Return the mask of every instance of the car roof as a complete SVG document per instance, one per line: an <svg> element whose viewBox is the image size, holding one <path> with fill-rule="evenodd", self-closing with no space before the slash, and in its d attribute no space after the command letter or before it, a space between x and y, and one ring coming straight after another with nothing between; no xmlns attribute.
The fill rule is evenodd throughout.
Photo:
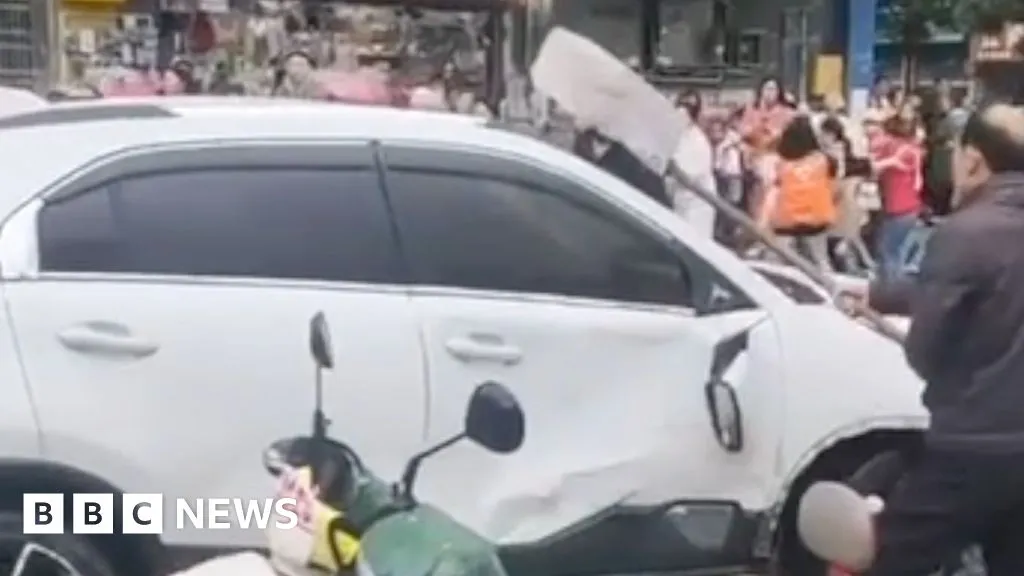
<svg viewBox="0 0 1024 576"><path fill-rule="evenodd" d="M483 119L463 115L379 106L348 105L331 102L257 97L151 96L128 98L80 100L61 102L0 119L0 129L40 130L57 129L76 123L75 131L116 132L136 131L137 126L128 124L140 120L162 121L161 130L187 129L191 121L199 119L216 123L228 131L237 130L232 124L259 115L262 124L267 123L269 128L305 120L325 121L324 131L341 123L353 128L394 124L420 126L431 125L466 126L483 124ZM150 131L149 137L159 136Z"/></svg>
<svg viewBox="0 0 1024 576"><path fill-rule="evenodd" d="M19 114L0 118L0 153L4 158L4 187L0 192L0 214L7 214L29 196L94 159L132 148L221 141L309 140L333 138L415 140L476 145L487 149L489 143L501 143L515 148L541 145L528 138L486 128L485 119L448 113L274 98L180 96L62 102Z"/></svg>
<svg viewBox="0 0 1024 576"><path fill-rule="evenodd" d="M34 93L26 89L3 86L0 86L0 117L16 115L46 107L48 104L47 100Z"/></svg>

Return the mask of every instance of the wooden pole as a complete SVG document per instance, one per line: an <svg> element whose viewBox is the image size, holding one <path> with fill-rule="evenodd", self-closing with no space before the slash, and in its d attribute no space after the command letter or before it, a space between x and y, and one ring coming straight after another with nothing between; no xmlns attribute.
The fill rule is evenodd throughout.
<svg viewBox="0 0 1024 576"><path fill-rule="evenodd" d="M718 211L762 242L766 248L787 263L795 267L822 286L834 297L838 297L841 291L834 280L805 258L794 252L782 244L768 231L759 226L744 212L726 201L713 191L705 189L676 165L675 162L669 162L668 173L683 186L710 204ZM901 344L906 335L876 311L866 307L860 307L852 316L866 320L881 334Z"/></svg>

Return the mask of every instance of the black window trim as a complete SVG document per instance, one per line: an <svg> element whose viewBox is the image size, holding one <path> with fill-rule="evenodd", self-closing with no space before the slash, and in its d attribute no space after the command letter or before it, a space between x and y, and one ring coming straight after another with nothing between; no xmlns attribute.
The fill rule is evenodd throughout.
<svg viewBox="0 0 1024 576"><path fill-rule="evenodd" d="M536 162L527 157L501 155L489 150L430 146L425 143L393 142L383 141L380 148L381 161L385 174L384 193L388 195L386 174L390 169L461 174L518 183L557 195L568 195L573 203L583 205L604 217L643 233L666 248L677 257L692 282L693 306L643 305L694 311L699 316L757 307L755 302L746 292L670 234L633 214L616 206L596 193L586 192L587 184L545 169L537 169ZM723 302L712 297L717 284L737 296L729 302ZM701 277L715 279L710 282L699 282ZM521 168L512 168L517 163Z"/></svg>
<svg viewBox="0 0 1024 576"><path fill-rule="evenodd" d="M71 107L48 107L0 119L0 129L12 129L94 122L125 121L135 121L147 119L160 119L173 118L178 115L167 109L156 105L144 104L120 104L116 103L110 104L90 105Z"/></svg>

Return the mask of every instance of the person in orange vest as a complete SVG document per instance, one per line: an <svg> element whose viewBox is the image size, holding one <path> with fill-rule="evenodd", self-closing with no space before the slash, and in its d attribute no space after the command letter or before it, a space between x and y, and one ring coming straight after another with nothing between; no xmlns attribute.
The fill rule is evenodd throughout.
<svg viewBox="0 0 1024 576"><path fill-rule="evenodd" d="M762 226L770 228L783 243L809 259L824 271L832 271L828 248L828 232L837 219L836 190L837 165L835 161L822 150L810 119L802 115L791 120L780 136L777 148L778 160L775 166L774 185L769 187L759 219Z"/></svg>

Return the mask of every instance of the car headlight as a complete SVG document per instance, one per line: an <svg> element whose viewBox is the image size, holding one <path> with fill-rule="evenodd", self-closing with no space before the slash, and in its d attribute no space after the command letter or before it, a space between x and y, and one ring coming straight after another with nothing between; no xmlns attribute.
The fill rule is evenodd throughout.
<svg viewBox="0 0 1024 576"><path fill-rule="evenodd" d="M365 559L361 553L357 559L355 566L355 572L356 576L375 576L373 571L369 564Z"/></svg>

